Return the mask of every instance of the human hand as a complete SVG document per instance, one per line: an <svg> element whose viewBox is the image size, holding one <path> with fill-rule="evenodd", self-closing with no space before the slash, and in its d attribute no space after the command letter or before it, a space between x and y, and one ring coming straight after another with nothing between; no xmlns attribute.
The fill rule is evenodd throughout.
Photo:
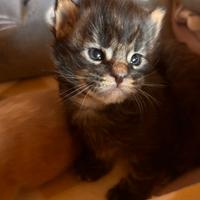
<svg viewBox="0 0 200 200"><path fill-rule="evenodd" d="M200 9L199 12L192 10L188 7L185 6L187 6L186 2L185 4L181 4L183 3L179 1L175 1L173 4L172 21L172 25L175 35L179 41L184 43L194 52L200 55ZM195 1L197 0L193 0Z"/></svg>

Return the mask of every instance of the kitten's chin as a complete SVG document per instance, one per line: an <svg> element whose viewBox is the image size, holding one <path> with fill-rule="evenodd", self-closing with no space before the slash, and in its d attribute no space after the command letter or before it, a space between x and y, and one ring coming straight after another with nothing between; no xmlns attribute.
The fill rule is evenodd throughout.
<svg viewBox="0 0 200 200"><path fill-rule="evenodd" d="M98 88L96 86L96 88L95 92L91 90L87 91L85 95L78 96L73 100L83 109L101 109L105 108L105 106L112 104L118 104L123 102L128 98L136 93L137 90L133 83L133 80L129 78L124 79L123 83L119 85L117 85L115 80L112 76L107 76Z"/></svg>
<svg viewBox="0 0 200 200"><path fill-rule="evenodd" d="M114 88L114 89L106 91L100 94L96 95L94 95L94 99L95 98L102 102L106 105L111 104L121 103L128 98L128 94L125 93L122 89L118 88Z"/></svg>
<svg viewBox="0 0 200 200"><path fill-rule="evenodd" d="M130 95L130 94L125 92L121 89L120 88L116 88L111 90L98 94L100 93L97 94L91 91L87 93L87 96L79 97L73 100L82 108L80 109L100 109L98 110L105 108L105 106L112 104L117 104L121 103L127 99Z"/></svg>

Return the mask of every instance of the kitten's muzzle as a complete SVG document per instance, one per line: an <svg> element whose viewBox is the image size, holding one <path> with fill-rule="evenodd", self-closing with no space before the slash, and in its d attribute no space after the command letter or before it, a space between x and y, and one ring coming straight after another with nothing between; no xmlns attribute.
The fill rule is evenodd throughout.
<svg viewBox="0 0 200 200"><path fill-rule="evenodd" d="M126 64L125 63L117 62L118 63L114 63L112 67L111 74L115 79L115 80L117 84L118 87L121 83L122 83L124 79L128 74L128 68Z"/></svg>

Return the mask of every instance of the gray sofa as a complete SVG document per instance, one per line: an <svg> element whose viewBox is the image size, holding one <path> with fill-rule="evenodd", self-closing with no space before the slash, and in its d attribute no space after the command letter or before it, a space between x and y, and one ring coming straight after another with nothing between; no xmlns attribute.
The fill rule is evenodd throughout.
<svg viewBox="0 0 200 200"><path fill-rule="evenodd" d="M54 0L0 0L0 81L5 81L12 80L18 78L25 78L50 73L53 69L53 65L51 59L51 52L50 47L52 39L52 35L46 22L46 15L50 7L54 5Z"/></svg>

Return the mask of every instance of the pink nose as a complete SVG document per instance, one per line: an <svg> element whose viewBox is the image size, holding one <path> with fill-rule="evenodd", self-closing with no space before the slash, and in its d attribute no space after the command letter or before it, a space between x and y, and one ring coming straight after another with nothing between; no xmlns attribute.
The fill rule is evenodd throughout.
<svg viewBox="0 0 200 200"><path fill-rule="evenodd" d="M112 75L115 79L116 82L118 86L122 83L124 79L127 75L128 71L127 66L126 64L119 62L117 62L113 64L112 71Z"/></svg>
<svg viewBox="0 0 200 200"><path fill-rule="evenodd" d="M124 77L113 74L113 78L114 77L117 84L118 87L123 81L124 79Z"/></svg>

